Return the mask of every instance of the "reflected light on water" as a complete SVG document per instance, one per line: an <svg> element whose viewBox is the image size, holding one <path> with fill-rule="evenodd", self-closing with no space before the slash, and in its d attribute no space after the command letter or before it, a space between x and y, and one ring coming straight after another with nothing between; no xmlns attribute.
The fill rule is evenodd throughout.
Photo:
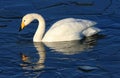
<svg viewBox="0 0 120 78"><path fill-rule="evenodd" d="M21 54L21 58L23 62L23 64L21 64L21 67L25 70L32 70L37 71L35 70L40 70L40 71L45 68L45 65L44 65L46 57L46 53L45 46L49 48L50 49L51 49L55 52L61 53L67 55L72 55L80 53L90 49L94 47L97 41L98 37L98 34L97 36L95 35L90 37L89 37L82 39L84 40L78 41L73 41L61 42L47 43L33 43L35 48L36 49L38 53L37 53L39 56L38 61L34 63L29 59L30 57L24 54Z"/></svg>
<svg viewBox="0 0 120 78"><path fill-rule="evenodd" d="M32 61L30 61L29 56L22 54L21 56L22 58L21 57L22 61L26 64L22 64L20 65L24 68L22 69L31 70L39 70L44 68L44 64L46 56L45 55L45 49L43 43L34 43L34 47L35 47L38 53L39 57L38 61L36 63L32 63ZM29 65L30 65L30 66L29 67Z"/></svg>
<svg viewBox="0 0 120 78"><path fill-rule="evenodd" d="M90 50L88 49L93 48L96 43L97 39L97 35L96 37L95 35L90 37L84 38L84 39L80 41L81 40L72 41L58 42L48 43L44 43L44 44L55 52L58 52L63 54L70 55L76 54L82 52L86 50Z"/></svg>

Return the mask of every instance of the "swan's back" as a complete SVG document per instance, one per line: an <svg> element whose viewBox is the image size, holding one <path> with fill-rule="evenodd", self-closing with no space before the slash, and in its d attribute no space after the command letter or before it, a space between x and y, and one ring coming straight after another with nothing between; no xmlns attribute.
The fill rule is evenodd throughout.
<svg viewBox="0 0 120 78"><path fill-rule="evenodd" d="M69 26L79 26L80 28L80 25L84 27L85 28L92 26L96 24L96 22L88 20L80 19L71 18L67 18L62 20L61 20L53 24L51 28L52 29L62 25L67 26L64 24L72 24ZM75 25L72 25L73 24Z"/></svg>
<svg viewBox="0 0 120 78"><path fill-rule="evenodd" d="M92 35L97 31L94 29L92 28L95 28L91 26L93 26L97 23L96 22L88 20L80 19L71 18L67 18L62 20L61 20L53 24L51 28L46 32L45 36L44 36L42 41L48 42L59 41L65 41L76 40L80 40L82 37L82 35L88 36ZM92 32L92 34L87 34L91 32ZM93 34L93 29L94 31L94 32Z"/></svg>

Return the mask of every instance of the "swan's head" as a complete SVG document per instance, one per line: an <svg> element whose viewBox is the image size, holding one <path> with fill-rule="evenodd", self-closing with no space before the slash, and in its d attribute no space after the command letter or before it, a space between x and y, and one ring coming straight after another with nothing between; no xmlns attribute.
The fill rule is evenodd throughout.
<svg viewBox="0 0 120 78"><path fill-rule="evenodd" d="M23 29L34 20L33 14L26 14L22 19L21 25L19 31L21 31Z"/></svg>

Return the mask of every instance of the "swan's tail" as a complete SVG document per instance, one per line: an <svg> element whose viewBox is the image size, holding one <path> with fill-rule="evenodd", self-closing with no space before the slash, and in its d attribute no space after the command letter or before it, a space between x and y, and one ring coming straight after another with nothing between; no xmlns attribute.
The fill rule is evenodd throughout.
<svg viewBox="0 0 120 78"><path fill-rule="evenodd" d="M91 36L101 31L99 28L94 27L91 27L87 28L87 29L83 31L83 35L87 37L90 36Z"/></svg>

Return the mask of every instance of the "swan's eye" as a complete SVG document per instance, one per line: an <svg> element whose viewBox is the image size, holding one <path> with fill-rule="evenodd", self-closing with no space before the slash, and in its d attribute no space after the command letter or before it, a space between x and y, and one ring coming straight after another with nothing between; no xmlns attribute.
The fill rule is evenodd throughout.
<svg viewBox="0 0 120 78"><path fill-rule="evenodd" d="M26 20L22 21L25 22L25 21Z"/></svg>

